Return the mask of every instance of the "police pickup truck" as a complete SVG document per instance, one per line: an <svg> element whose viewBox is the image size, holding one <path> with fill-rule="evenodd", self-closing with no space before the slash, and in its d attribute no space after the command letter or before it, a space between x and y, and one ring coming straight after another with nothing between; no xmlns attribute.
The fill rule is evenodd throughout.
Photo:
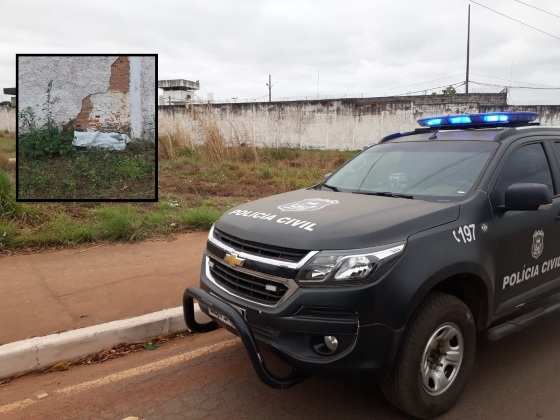
<svg viewBox="0 0 560 420"><path fill-rule="evenodd" d="M535 113L520 112L449 115L418 120L421 127L411 132L393 134L361 152L318 185L249 202L227 212L211 229L202 263L200 287L186 289L183 300L185 319L191 331L204 332L222 325L241 337L257 375L268 385L278 388L290 387L312 372L375 372L385 395L393 404L413 417L430 418L448 411L458 399L473 368L477 341L483 331L492 341L517 331L560 306L560 229L560 129L540 127ZM293 367L290 375L280 376L268 368L261 350L266 346ZM214 320L206 324L196 317L193 301Z"/></svg>

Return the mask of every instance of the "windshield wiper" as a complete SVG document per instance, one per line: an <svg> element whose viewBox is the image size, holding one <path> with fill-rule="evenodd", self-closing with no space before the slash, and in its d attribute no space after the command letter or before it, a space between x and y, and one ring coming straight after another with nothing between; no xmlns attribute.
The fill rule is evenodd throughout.
<svg viewBox="0 0 560 420"><path fill-rule="evenodd" d="M404 194L389 192L379 192L359 191L354 191L352 192L358 194L371 195L389 197L399 198L410 199L414 199L414 196L409 194Z"/></svg>
<svg viewBox="0 0 560 420"><path fill-rule="evenodd" d="M337 187L326 184L321 184L322 187L326 187L326 188L330 189L335 192L340 192L340 191Z"/></svg>

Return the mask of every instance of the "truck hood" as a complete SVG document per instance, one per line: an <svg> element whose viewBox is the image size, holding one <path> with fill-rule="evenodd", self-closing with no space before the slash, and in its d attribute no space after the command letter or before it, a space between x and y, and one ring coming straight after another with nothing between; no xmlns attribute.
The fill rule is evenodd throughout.
<svg viewBox="0 0 560 420"><path fill-rule="evenodd" d="M455 221L459 216L459 204L431 202L426 201L338 192L311 190L297 190L246 203L226 212L215 225L217 229L246 240L289 248L307 250L346 249L362 248L402 241L415 233Z"/></svg>

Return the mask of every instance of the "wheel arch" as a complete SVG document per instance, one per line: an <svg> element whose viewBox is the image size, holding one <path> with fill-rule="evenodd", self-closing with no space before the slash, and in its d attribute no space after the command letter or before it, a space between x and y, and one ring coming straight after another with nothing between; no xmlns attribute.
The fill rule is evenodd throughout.
<svg viewBox="0 0 560 420"><path fill-rule="evenodd" d="M441 271L432 276L417 292L414 297L407 318L407 323L417 310L422 303L431 292L438 291L452 295L463 301L471 310L476 321L477 328L479 331L484 329L489 325L493 309L493 305L491 297L494 289L487 275L481 268L471 264L461 265L455 267L451 267Z"/></svg>

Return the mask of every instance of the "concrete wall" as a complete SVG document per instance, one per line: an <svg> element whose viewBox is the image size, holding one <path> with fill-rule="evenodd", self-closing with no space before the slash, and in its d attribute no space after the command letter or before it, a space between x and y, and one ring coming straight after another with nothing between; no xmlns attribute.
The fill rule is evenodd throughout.
<svg viewBox="0 0 560 420"><path fill-rule="evenodd" d="M11 134L15 134L15 128L16 120L15 109L10 107L6 107L0 106L0 138L5 131Z"/></svg>
<svg viewBox="0 0 560 420"><path fill-rule="evenodd" d="M49 83L51 83L51 96L50 107L53 119L60 126L72 124L77 131L96 131L125 133L134 138L144 138L153 140L153 133L155 113L155 57L125 56L20 56L18 64L18 90L19 112L31 107L39 124L45 123L47 116L47 94Z"/></svg>
<svg viewBox="0 0 560 420"><path fill-rule="evenodd" d="M549 106L531 107L508 107L506 94L458 94L453 96L442 95L302 101L192 105L187 107L159 106L160 111L164 113L184 114L194 128L192 133L195 141L202 141L203 132L200 127L204 121L212 120L216 122L226 140L230 142L274 146L296 146L326 148L357 149L376 142L384 136L394 132L410 130L418 126L416 119L432 115L471 112L484 112L492 110L532 110L540 113L543 124L560 125L560 107Z"/></svg>

